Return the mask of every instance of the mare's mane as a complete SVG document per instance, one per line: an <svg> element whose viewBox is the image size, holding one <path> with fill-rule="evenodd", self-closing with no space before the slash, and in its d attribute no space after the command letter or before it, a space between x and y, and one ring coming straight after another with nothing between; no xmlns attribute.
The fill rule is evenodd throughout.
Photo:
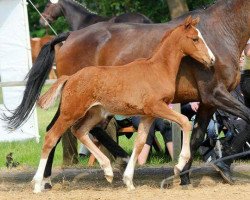
<svg viewBox="0 0 250 200"><path fill-rule="evenodd" d="M162 38L160 42L154 50L152 55L154 55L162 46L166 39L170 36L173 31L183 25L184 24L181 24L177 26L173 28L172 28L168 31L166 31L166 32ZM152 57L151 55L150 59Z"/></svg>
<svg viewBox="0 0 250 200"><path fill-rule="evenodd" d="M88 14L92 14L97 15L97 13L93 11L88 8L87 8L86 4L83 4L75 0L64 0L65 2L73 6L76 10L80 11L85 10L83 11L90 13Z"/></svg>

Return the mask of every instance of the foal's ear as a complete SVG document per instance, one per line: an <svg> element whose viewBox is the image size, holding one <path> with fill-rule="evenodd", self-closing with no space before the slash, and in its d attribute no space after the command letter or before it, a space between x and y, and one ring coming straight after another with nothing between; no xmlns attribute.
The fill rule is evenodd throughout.
<svg viewBox="0 0 250 200"><path fill-rule="evenodd" d="M201 18L197 17L196 18L192 20L192 26L195 26L199 23L200 19Z"/></svg>
<svg viewBox="0 0 250 200"><path fill-rule="evenodd" d="M189 16L185 19L184 25L186 29L190 28L192 24L192 22L193 20L191 15Z"/></svg>

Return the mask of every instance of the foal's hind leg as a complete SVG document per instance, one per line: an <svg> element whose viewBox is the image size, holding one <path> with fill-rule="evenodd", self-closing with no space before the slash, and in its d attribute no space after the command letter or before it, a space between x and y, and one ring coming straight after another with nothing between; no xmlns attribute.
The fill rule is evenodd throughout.
<svg viewBox="0 0 250 200"><path fill-rule="evenodd" d="M66 121L62 118L64 117L59 116L59 117L53 126L47 133L45 137L45 139L42 150L42 153L39 165L36 173L33 179L35 185L34 186L34 193L42 192L40 191L44 188L42 188L42 182L45 168L48 158L48 156L52 149L56 144L61 135L62 135L71 124L71 122L70 121Z"/></svg>
<svg viewBox="0 0 250 200"><path fill-rule="evenodd" d="M156 115L156 117L167 119L175 122L179 124L181 127L183 131L183 139L182 148L178 162L178 163L175 167L175 174L178 174L184 168L185 164L189 161L190 157L190 136L192 128L192 127L187 117L175 111L170 109L166 103L162 101L163 102L160 102L154 103L154 105L151 109L153 115Z"/></svg>
<svg viewBox="0 0 250 200"><path fill-rule="evenodd" d="M55 150L57 146L61 139L61 137L60 137L56 144L53 148L49 154L45 169L44 174L44 176L42 184L42 188L47 189L51 189L52 187L51 181L50 177L52 172L53 159L54 159ZM47 125L46 132L47 132L52 128L58 118L60 114L60 107L59 107L54 117L48 126Z"/></svg>
<svg viewBox="0 0 250 200"><path fill-rule="evenodd" d="M72 128L72 132L89 150L96 158L98 161L101 167L104 171L105 176L108 181L108 182L112 182L113 178L113 172L110 161L100 150L93 142L89 137L88 133L92 128L93 127L103 119L102 115L102 108L99 106L95 106L90 109L85 116L76 123Z"/></svg>
<svg viewBox="0 0 250 200"><path fill-rule="evenodd" d="M123 180L126 185L127 185L128 189L128 190L132 190L135 188L133 184L133 178L135 165L139 155L143 147L146 142L147 136L152 123L154 119L154 118L146 116L144 116L143 118L142 116L138 129L138 133L137 137L135 141L134 148L131 157L124 173Z"/></svg>

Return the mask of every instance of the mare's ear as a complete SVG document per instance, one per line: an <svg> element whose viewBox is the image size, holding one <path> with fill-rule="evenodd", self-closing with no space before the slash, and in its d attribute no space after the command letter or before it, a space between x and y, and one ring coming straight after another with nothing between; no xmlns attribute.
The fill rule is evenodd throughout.
<svg viewBox="0 0 250 200"><path fill-rule="evenodd" d="M192 26L195 26L199 23L200 19L201 18L197 17L196 18L192 20Z"/></svg>
<svg viewBox="0 0 250 200"><path fill-rule="evenodd" d="M184 25L186 30L187 29L190 28L192 24L192 20L193 20L191 15L189 16L185 19Z"/></svg>

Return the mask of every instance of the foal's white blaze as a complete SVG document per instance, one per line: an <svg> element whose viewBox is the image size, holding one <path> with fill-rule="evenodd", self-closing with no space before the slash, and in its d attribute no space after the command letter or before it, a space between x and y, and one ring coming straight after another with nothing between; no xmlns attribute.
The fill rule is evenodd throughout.
<svg viewBox="0 0 250 200"><path fill-rule="evenodd" d="M198 37L201 38L205 45L208 51L208 53L210 57L211 60L213 60L213 65L215 61L215 57L211 50L208 46L201 33L199 30L199 29L196 28L196 29L198 32Z"/></svg>

